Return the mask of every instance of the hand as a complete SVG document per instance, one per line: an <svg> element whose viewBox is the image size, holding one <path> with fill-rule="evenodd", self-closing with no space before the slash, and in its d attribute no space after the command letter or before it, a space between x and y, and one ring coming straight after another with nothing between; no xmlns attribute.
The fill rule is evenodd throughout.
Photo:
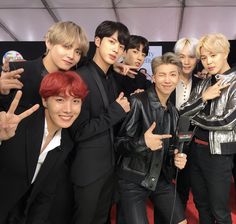
<svg viewBox="0 0 236 224"><path fill-rule="evenodd" d="M16 70L10 71L9 65L9 61L7 60L6 60L3 65L0 79L0 93L4 95L8 95L11 89L20 89L24 86L23 85L18 79L21 77L21 73L23 73L24 69L21 68Z"/></svg>
<svg viewBox="0 0 236 224"><path fill-rule="evenodd" d="M113 66L113 69L118 73L122 75L126 75L130 77L131 78L135 78L135 76L137 73L137 71L139 67L126 65L126 64L116 62Z"/></svg>
<svg viewBox="0 0 236 224"><path fill-rule="evenodd" d="M131 92L130 96L133 95L137 93L144 92L144 89L137 89L132 93Z"/></svg>
<svg viewBox="0 0 236 224"><path fill-rule="evenodd" d="M120 106L124 109L125 112L129 112L130 110L130 104L127 98L128 97L125 97L123 92L121 92L116 100L117 103L121 105Z"/></svg>
<svg viewBox="0 0 236 224"><path fill-rule="evenodd" d="M14 114L17 107L19 103L22 93L21 91L17 91L17 92L12 102L8 111L6 112L4 111L0 112L0 140L7 140L14 136L18 125L23 119L29 116L39 108L39 105L37 104L33 106L29 109L18 115Z"/></svg>
<svg viewBox="0 0 236 224"><path fill-rule="evenodd" d="M153 151L157 150L162 148L163 142L162 140L165 139L170 138L173 136L169 134L157 135L159 134L153 134L153 132L156 126L156 122L153 122L151 126L149 128L144 134L144 139L147 146L149 148Z"/></svg>
<svg viewBox="0 0 236 224"><path fill-rule="evenodd" d="M210 77L212 75L208 73L206 69L202 69L202 71L196 72L198 73L193 76L197 77L201 79L205 79Z"/></svg>
<svg viewBox="0 0 236 224"><path fill-rule="evenodd" d="M183 153L179 153L178 149L175 149L174 154L175 154L174 159L174 163L177 168L181 170L182 169L185 167L187 160L187 155Z"/></svg>
<svg viewBox="0 0 236 224"><path fill-rule="evenodd" d="M221 94L221 90L231 85L229 84L231 83L226 84L222 84L223 80L224 79L220 79L219 81L212 86L208 87L202 94L202 96L203 102L207 102L205 101L210 100L220 96Z"/></svg>

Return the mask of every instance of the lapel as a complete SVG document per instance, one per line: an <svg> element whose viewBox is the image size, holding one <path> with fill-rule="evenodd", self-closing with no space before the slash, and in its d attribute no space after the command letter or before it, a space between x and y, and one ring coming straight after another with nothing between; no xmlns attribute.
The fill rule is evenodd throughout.
<svg viewBox="0 0 236 224"><path fill-rule="evenodd" d="M62 132L61 141L61 145L58 147L48 152L48 153L43 164L42 165L35 182L32 190L30 198L27 204L28 209L30 205L37 195L43 188L47 186L48 183L44 182L48 175L52 175L51 176L55 182L56 185L56 181L57 182L60 170L60 166L62 166L64 161L65 161L68 154L71 150L73 147L73 143L70 137L69 136L67 129L63 129Z"/></svg>
<svg viewBox="0 0 236 224"><path fill-rule="evenodd" d="M32 115L31 120L31 122L28 122L28 125L26 129L26 146L27 166L28 180L28 184L30 184L34 174L38 159L42 142L44 130L44 109L39 109L36 113Z"/></svg>
<svg viewBox="0 0 236 224"><path fill-rule="evenodd" d="M108 98L105 91L104 87L100 78L99 77L99 73L98 75L97 71L92 64L89 64L89 68L91 71L91 75L93 76L93 80L94 79L99 90L102 97L102 98L105 108L107 108L109 104Z"/></svg>
<svg viewBox="0 0 236 224"><path fill-rule="evenodd" d="M89 64L89 67L91 71L91 73L97 85L99 90L102 97L102 98L105 108L108 108L109 104L109 101L103 85L98 73L97 72L97 71L93 65L91 64ZM111 144L113 148L114 137L113 134L113 127L111 127L110 126L109 131L111 142L113 144ZM112 163L113 164L115 162L114 153L112 153L112 159L111 157ZM112 78L113 89L114 89L114 85L115 85L113 77ZM114 151L113 149L112 152Z"/></svg>

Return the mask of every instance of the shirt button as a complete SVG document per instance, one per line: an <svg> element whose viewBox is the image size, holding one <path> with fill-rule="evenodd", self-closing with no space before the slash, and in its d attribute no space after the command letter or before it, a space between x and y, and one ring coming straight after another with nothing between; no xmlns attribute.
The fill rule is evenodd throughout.
<svg viewBox="0 0 236 224"><path fill-rule="evenodd" d="M150 180L155 181L155 178L153 178Z"/></svg>

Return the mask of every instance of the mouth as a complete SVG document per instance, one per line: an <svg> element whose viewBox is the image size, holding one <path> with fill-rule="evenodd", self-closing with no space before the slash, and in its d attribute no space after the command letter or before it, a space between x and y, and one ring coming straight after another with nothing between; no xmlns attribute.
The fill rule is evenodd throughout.
<svg viewBox="0 0 236 224"><path fill-rule="evenodd" d="M73 63L69 61L65 60L63 60L64 63L68 65L72 65Z"/></svg>
<svg viewBox="0 0 236 224"><path fill-rule="evenodd" d="M111 60L116 61L116 56L111 54L109 56Z"/></svg>
<svg viewBox="0 0 236 224"><path fill-rule="evenodd" d="M59 115L60 119L67 122L72 120L73 116L63 115Z"/></svg>
<svg viewBox="0 0 236 224"><path fill-rule="evenodd" d="M216 68L214 67L208 67L208 69L207 67L208 71L212 71Z"/></svg>
<svg viewBox="0 0 236 224"><path fill-rule="evenodd" d="M137 67L140 67L141 64L137 62L138 63L135 63L136 68Z"/></svg>

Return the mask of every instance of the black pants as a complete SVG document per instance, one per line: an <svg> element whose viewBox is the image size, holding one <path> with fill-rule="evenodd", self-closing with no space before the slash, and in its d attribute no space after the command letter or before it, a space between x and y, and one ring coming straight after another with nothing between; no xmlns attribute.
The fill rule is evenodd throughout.
<svg viewBox="0 0 236 224"><path fill-rule="evenodd" d="M75 209L73 220L73 224L105 224L108 220L110 208L112 203L112 198L114 186L114 172L110 171L102 177L90 184L86 186L78 186L74 185Z"/></svg>
<svg viewBox="0 0 236 224"><path fill-rule="evenodd" d="M172 211L174 198L174 185L168 182L164 178L160 178L158 182L156 189L154 192L147 189L137 184L121 179L119 181L119 188L121 199L121 207L124 214L126 224L148 224L148 220L146 212L146 205L148 198L150 198L154 206L164 221L161 224L170 223L170 219ZM172 223L176 224L184 220L185 216L183 206L177 194L175 204L175 208L173 214L173 218Z"/></svg>
<svg viewBox="0 0 236 224"><path fill-rule="evenodd" d="M192 191L195 204L197 209L199 213L199 220L201 224L232 224L231 216L231 212L229 206L230 186L232 174L233 159L233 155L214 155L210 154L209 146L202 145L193 143L191 152L190 171L190 175Z"/></svg>

